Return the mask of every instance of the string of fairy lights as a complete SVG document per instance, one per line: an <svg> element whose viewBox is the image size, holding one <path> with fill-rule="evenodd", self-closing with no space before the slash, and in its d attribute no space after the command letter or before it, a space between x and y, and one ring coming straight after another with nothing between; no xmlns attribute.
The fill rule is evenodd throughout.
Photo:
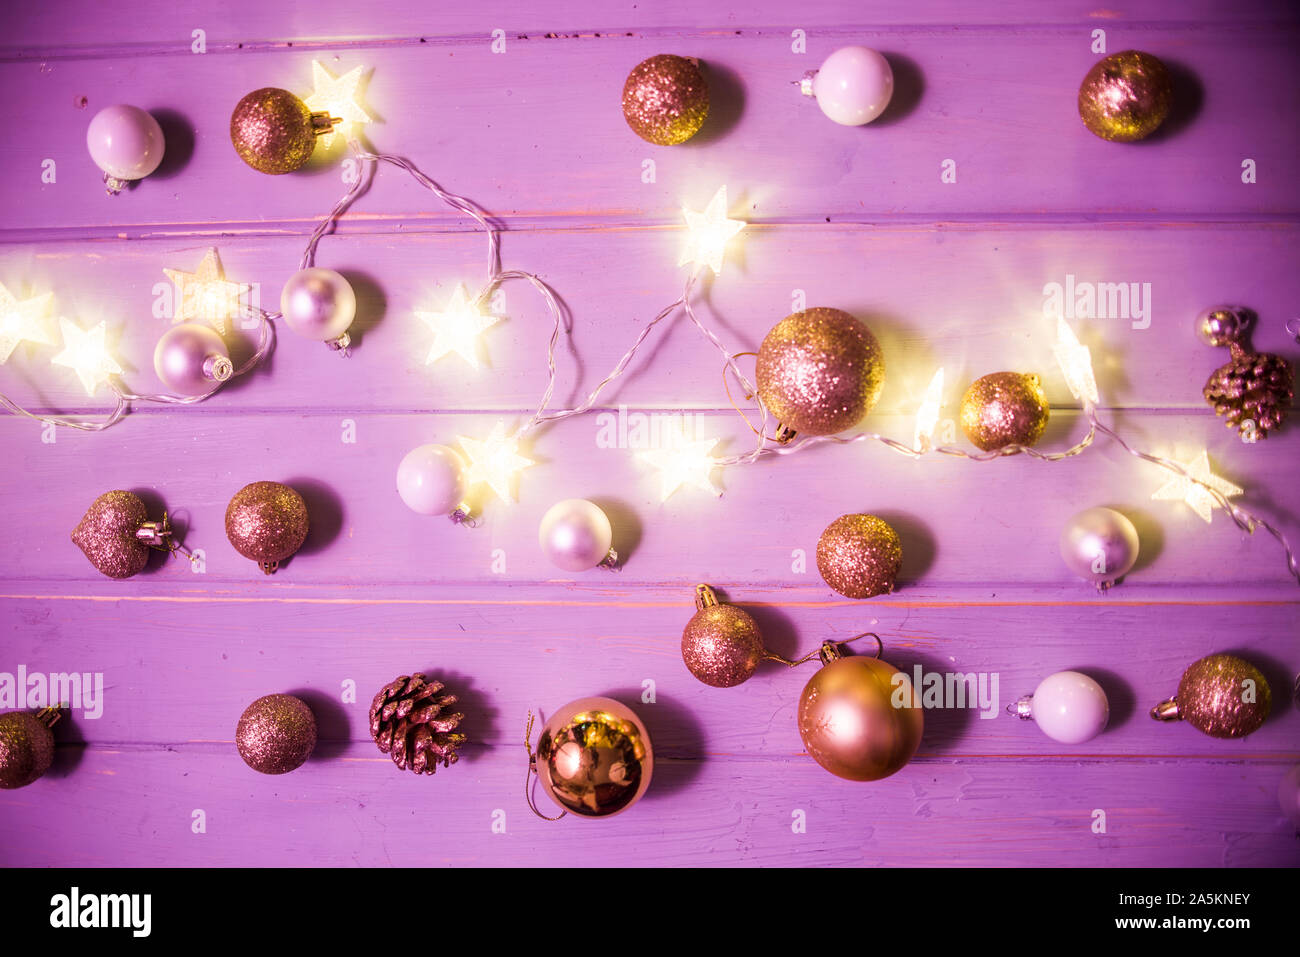
<svg viewBox="0 0 1300 957"><path fill-rule="evenodd" d="M715 476L722 469L795 454L824 444L845 445L869 442L914 459L937 454L981 463L1020 454L1048 463L1081 455L1103 434L1130 454L1169 473L1152 498L1184 502L1208 523L1218 507L1246 534L1262 529L1282 546L1288 571L1300 583L1300 569L1293 546L1280 528L1232 501L1245 490L1212 473L1206 451L1182 462L1134 447L1098 417L1099 394L1090 352L1063 318L1058 320L1053 352L1067 388L1081 406L1089 428L1078 442L1062 451L1041 451L1028 442L1011 442L977 452L934 443L946 386L944 369L936 369L917 407L911 443L872 431L801 435L778 422L762 392L738 361L748 353L731 350L694 308L702 273L722 274L728 245L747 225L729 214L726 186L720 187L702 210L683 209L686 236L677 264L689 268L681 294L644 324L626 351L581 402L569 408L550 408L559 380L557 349L572 323L558 294L535 273L502 267L500 229L478 204L446 190L405 157L367 150L353 128L371 119L357 97L366 72L360 66L339 77L313 62L314 92L303 100L270 88L250 94L236 111L260 94L282 94L307 112L311 140L341 136L360 169L338 201L313 229L278 312L265 311L247 301L251 285L227 280L216 249L210 250L194 271L163 270L176 288L174 326L159 342L154 364L164 382L177 386L175 393L141 393L121 384L122 368L108 350L105 321L87 329L63 316L57 322L62 348L49 362L73 371L90 397L106 385L116 402L102 417L88 418L32 412L0 392L0 405L13 414L60 427L99 432L120 422L135 401L187 406L211 398L226 381L253 371L273 349L277 319L348 356L355 298L343 277L315 266L320 243L365 192L382 166L398 168L452 209L470 218L487 237L487 276L475 292L457 284L444 308L414 312L432 335L426 366L454 354L477 370L480 336L503 318L490 312L489 301L503 282L524 281L541 296L553 325L546 356L548 378L535 413L511 431L499 420L486 436L457 436L466 487L485 487L501 500L514 500L518 473L536 464L521 451L523 441L545 426L590 412L609 388L624 376L653 332L681 314L720 355L725 373L754 405L755 419L731 402L756 438L751 448L731 455L714 455L718 440L690 435L679 429L658 446L635 454L657 473L663 501L685 486L721 496ZM19 298L0 285L0 364L6 363L21 342L57 347L51 321L52 293ZM258 332L256 348L237 368L222 340L236 318L252 318ZM309 288L311 282L327 284L328 296L309 300L306 319L290 301L289 286ZM169 376L166 366L175 359L181 370Z"/></svg>

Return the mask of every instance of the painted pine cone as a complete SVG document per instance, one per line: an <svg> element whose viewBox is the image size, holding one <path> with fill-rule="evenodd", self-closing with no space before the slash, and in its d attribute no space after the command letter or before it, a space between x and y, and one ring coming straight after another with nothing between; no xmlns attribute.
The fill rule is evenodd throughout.
<svg viewBox="0 0 1300 957"><path fill-rule="evenodd" d="M1233 358L1211 375L1204 388L1204 397L1218 415L1225 417L1225 426L1234 427L1245 437L1263 439L1273 429L1277 428L1285 417L1293 398L1293 371L1289 361L1275 354L1250 352L1233 342L1230 346Z"/></svg>
<svg viewBox="0 0 1300 957"><path fill-rule="evenodd" d="M466 735L454 732L464 716L460 713L444 714L458 699L453 695L439 695L444 686L437 681L427 682L421 673L408 676L400 676L379 691L370 708L370 732L381 752L389 754L398 769L408 769L417 774L433 774L440 763L446 768L458 760L457 748L466 741Z"/></svg>

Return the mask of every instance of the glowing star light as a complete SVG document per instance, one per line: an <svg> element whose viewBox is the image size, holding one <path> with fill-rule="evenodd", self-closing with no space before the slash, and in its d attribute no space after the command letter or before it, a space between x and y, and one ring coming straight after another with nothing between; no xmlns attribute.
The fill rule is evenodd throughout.
<svg viewBox="0 0 1300 957"><path fill-rule="evenodd" d="M364 68L360 66L356 67L339 77L334 77L319 61L312 61L314 93L305 98L304 103L313 112L324 112L343 121L321 136L322 146L327 149L332 146L335 135L341 133L346 137L353 123L370 123L371 118L358 102L358 90L363 78Z"/></svg>
<svg viewBox="0 0 1300 957"><path fill-rule="evenodd" d="M83 330L74 323L63 317L59 321L65 350L51 359L51 363L73 369L80 379L88 395L93 395L100 384L109 381L110 377L121 374L122 370L109 354L105 345L106 325L102 322L88 331Z"/></svg>
<svg viewBox="0 0 1300 957"><path fill-rule="evenodd" d="M431 364L451 352L458 354L474 369L479 369L478 336L485 330L500 321L499 317L488 315L481 311L476 300L471 300L463 284L457 286L445 309L439 312L416 312L416 316L429 326L435 337L425 361L426 365Z"/></svg>
<svg viewBox="0 0 1300 957"><path fill-rule="evenodd" d="M665 501L684 485L691 486L719 497L723 491L713 482L712 474L719 466L719 461L710 454L717 443L718 439L687 440L683 435L662 448L639 452L637 457L660 471L661 501Z"/></svg>
<svg viewBox="0 0 1300 957"><path fill-rule="evenodd" d="M1207 452L1203 450L1189 462L1178 462L1192 477L1176 474L1151 496L1156 500L1183 501L1207 523L1211 522L1212 512L1218 503L1205 486L1209 486L1228 498L1242 494L1243 489L1213 474L1210 467Z"/></svg>
<svg viewBox="0 0 1300 957"><path fill-rule="evenodd" d="M164 268L164 273L176 286L177 301L173 323L193 321L209 322L221 335L226 333L228 320L242 312L242 297L250 290L250 285L226 281L216 248L210 248L194 273Z"/></svg>
<svg viewBox="0 0 1300 957"><path fill-rule="evenodd" d="M472 487L480 483L488 485L502 501L516 499L513 490L516 473L536 463L518 453L518 441L515 435L505 436L504 423L498 421L486 439L480 440L464 437L457 438L468 462L465 477L466 487Z"/></svg>
<svg viewBox="0 0 1300 957"><path fill-rule="evenodd" d="M720 273L723 263L726 243L744 228L746 222L727 218L727 195L725 185L718 189L702 214L685 208L683 212L688 228L688 238L677 265L693 264L695 274L707 265L716 274Z"/></svg>
<svg viewBox="0 0 1300 957"><path fill-rule="evenodd" d="M1064 318L1058 318L1057 340L1053 347L1054 354L1061 369L1067 385L1073 396L1087 407L1096 406L1099 400L1099 396L1089 349L1081 344L1074 332Z"/></svg>
<svg viewBox="0 0 1300 957"><path fill-rule="evenodd" d="M18 300L0 283L0 364L6 363L19 342L26 341L47 345L55 345L46 317L53 294L47 293L24 300Z"/></svg>
<svg viewBox="0 0 1300 957"><path fill-rule="evenodd" d="M914 434L913 448L919 452L928 452L932 447L934 433L939 421L944 385L944 369L939 367L929 384L917 413Z"/></svg>

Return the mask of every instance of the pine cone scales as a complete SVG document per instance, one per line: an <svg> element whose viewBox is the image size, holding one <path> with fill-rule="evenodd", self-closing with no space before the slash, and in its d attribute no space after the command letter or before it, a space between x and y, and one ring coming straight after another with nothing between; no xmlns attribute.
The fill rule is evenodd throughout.
<svg viewBox="0 0 1300 957"><path fill-rule="evenodd" d="M373 701L369 713L371 734L381 752L388 754L399 769L408 769L417 774L434 774L440 762L444 768L458 760L457 748L466 741L466 735L454 732L464 716L460 713L444 714L443 711L456 703L456 695L439 695L445 686L438 682L427 682L422 674L401 676L382 688Z"/></svg>
<svg viewBox="0 0 1300 957"><path fill-rule="evenodd" d="M1225 417L1225 425L1261 439L1280 425L1289 410L1293 396L1293 374L1291 364L1283 357L1269 353L1253 353L1234 342L1230 344L1232 356L1230 361L1216 370L1206 383L1203 394L1218 415Z"/></svg>

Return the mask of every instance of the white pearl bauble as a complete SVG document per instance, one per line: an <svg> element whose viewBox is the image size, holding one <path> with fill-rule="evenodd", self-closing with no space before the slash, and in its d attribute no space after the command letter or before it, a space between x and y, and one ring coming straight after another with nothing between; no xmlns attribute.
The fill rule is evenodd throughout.
<svg viewBox="0 0 1300 957"><path fill-rule="evenodd" d="M161 162L165 146L163 132L156 119L146 111L132 105L120 104L103 108L92 119L87 130L86 143L93 161L104 172L111 191L118 192L126 181L138 180L154 172Z"/></svg>
<svg viewBox="0 0 1300 957"><path fill-rule="evenodd" d="M1033 693L1031 703L1032 718L1043 732L1056 741L1068 744L1083 743L1100 734L1107 724L1109 713L1108 699L1100 685L1087 675L1073 671L1061 671L1043 679Z"/></svg>
<svg viewBox="0 0 1300 957"><path fill-rule="evenodd" d="M811 90L824 114L838 124L850 126L864 125L876 119L888 106L894 90L893 72L886 57L873 50L859 45L839 49L830 54L813 77Z"/></svg>
<svg viewBox="0 0 1300 957"><path fill-rule="evenodd" d="M581 499L568 499L560 502L550 508L541 521L539 531L539 542L543 551L551 562L562 569L575 572L590 569L606 561L610 556L612 541L612 527L606 514L594 503Z"/></svg>
<svg viewBox="0 0 1300 957"><path fill-rule="evenodd" d="M461 506L465 490L463 473L464 461L456 451L448 447L435 444L426 444L411 450L402 460L397 469L396 482L399 495L408 507L419 514L431 515L442 514L449 515Z"/></svg>
<svg viewBox="0 0 1300 957"><path fill-rule="evenodd" d="M1139 553L1139 538L1136 528L1126 516L1112 509L1096 506L1072 516L1061 533L1060 550L1063 560L1073 573L1097 586L1099 590L1106 590L1133 568Z"/></svg>
<svg viewBox="0 0 1300 957"><path fill-rule="evenodd" d="M354 291L344 276L332 270L321 268L307 268L296 273L286 282L281 295L281 312L286 322L295 333L316 341L329 342L341 338L355 319L356 300Z"/></svg>

